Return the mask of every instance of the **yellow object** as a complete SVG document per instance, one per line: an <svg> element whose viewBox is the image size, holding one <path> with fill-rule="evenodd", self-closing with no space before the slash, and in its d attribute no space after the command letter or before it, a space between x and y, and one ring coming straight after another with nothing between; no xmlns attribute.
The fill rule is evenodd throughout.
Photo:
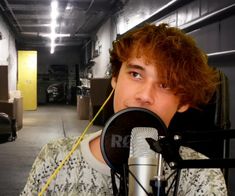
<svg viewBox="0 0 235 196"><path fill-rule="evenodd" d="M18 88L21 92L23 97L23 109L26 110L36 110L37 108L37 51L18 51Z"/></svg>

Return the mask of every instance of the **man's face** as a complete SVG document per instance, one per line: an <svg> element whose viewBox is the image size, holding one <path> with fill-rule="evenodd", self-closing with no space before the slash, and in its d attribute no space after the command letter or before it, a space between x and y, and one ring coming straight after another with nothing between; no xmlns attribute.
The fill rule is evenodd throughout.
<svg viewBox="0 0 235 196"><path fill-rule="evenodd" d="M179 108L179 98L172 92L170 88L160 82L158 78L156 67L152 64L146 64L142 58L134 58L129 61L122 64L118 77L112 77L112 86L115 90L114 95L114 111L117 112L123 109L130 107L138 107L145 108L152 111L159 116L164 122L168 126L172 118L177 111L180 112L186 111L188 109L188 105L184 105Z"/></svg>

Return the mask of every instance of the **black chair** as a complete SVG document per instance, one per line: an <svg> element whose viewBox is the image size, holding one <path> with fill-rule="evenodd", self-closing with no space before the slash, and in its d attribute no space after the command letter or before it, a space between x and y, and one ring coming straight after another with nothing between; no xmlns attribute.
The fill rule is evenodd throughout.
<svg viewBox="0 0 235 196"><path fill-rule="evenodd" d="M179 132L183 134L186 131L195 131L199 134L203 131L209 130L211 131L215 130L222 131L230 128L229 109L229 95L228 80L224 73L219 70L220 79L220 83L216 92L209 104L205 106L201 107L201 110L193 109L191 108L185 112L181 113L177 113L173 118L170 124L169 129L170 132ZM217 158L228 157L229 151L228 141L223 141L219 138L216 140L208 138L208 141L200 143L193 143L188 146L206 155L211 158Z"/></svg>
<svg viewBox="0 0 235 196"><path fill-rule="evenodd" d="M15 119L11 119L6 113L0 113L0 143L8 142L9 141L13 141L15 140L17 135L16 134L16 123Z"/></svg>
<svg viewBox="0 0 235 196"><path fill-rule="evenodd" d="M201 134L206 131L224 131L229 129L231 125L230 121L229 112L229 84L228 79L222 71L218 71L220 76L220 83L218 86L217 90L212 99L208 105L202 107L201 110L190 109L183 113L177 113L173 118L170 124L168 131L171 133L181 133L183 137L185 132L193 132L197 134ZM188 143L187 146L197 151L202 153L210 158L214 159L229 158L229 147L230 139L222 139L219 137L216 138L212 136L207 135L208 138L204 138L206 141ZM228 169L223 169L222 167L226 182L228 182Z"/></svg>

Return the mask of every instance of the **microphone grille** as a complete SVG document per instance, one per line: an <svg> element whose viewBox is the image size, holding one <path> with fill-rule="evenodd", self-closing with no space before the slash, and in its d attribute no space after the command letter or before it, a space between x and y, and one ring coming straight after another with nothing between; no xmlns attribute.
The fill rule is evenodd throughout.
<svg viewBox="0 0 235 196"><path fill-rule="evenodd" d="M158 133L157 129L149 127L136 127L132 129L130 141L130 156L128 157L155 157L155 153L156 154L152 149L151 151L150 147L145 138L151 138L157 140L158 140Z"/></svg>

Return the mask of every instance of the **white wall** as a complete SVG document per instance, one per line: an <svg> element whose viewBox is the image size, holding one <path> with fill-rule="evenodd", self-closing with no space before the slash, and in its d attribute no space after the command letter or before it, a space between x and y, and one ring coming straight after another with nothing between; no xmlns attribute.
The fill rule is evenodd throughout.
<svg viewBox="0 0 235 196"><path fill-rule="evenodd" d="M0 17L0 31L2 35L2 40L0 40L0 65L8 65L8 78L9 90L16 90L17 76L17 53L16 49L15 40L13 33L9 30L9 28L3 20L1 16Z"/></svg>
<svg viewBox="0 0 235 196"><path fill-rule="evenodd" d="M99 56L93 59L93 60L95 63L95 64L92 69L93 73L93 78L101 78L105 77L105 72L109 63L109 50L111 46L112 42L112 36L111 25L111 21L110 19L98 30L97 35L97 40L95 48L99 50Z"/></svg>
<svg viewBox="0 0 235 196"><path fill-rule="evenodd" d="M105 77L105 73L108 67L109 63L109 50L112 46L112 41L116 39L116 34L121 34L125 32L143 21L149 17L153 14L165 4L169 2L169 0L160 0L156 2L155 0L130 0L123 10L109 19L106 23L101 26L96 35L98 39L98 46L96 43L96 49L100 49L100 53L99 56L91 60L95 61L95 64L92 69L94 78L100 78Z"/></svg>
<svg viewBox="0 0 235 196"><path fill-rule="evenodd" d="M118 13L117 18L117 32L118 34L122 34L134 27L148 18L160 9L169 2L171 1L169 0L157 0L159 1L153 0L147 0L149 1L143 0L129 0L122 11Z"/></svg>

